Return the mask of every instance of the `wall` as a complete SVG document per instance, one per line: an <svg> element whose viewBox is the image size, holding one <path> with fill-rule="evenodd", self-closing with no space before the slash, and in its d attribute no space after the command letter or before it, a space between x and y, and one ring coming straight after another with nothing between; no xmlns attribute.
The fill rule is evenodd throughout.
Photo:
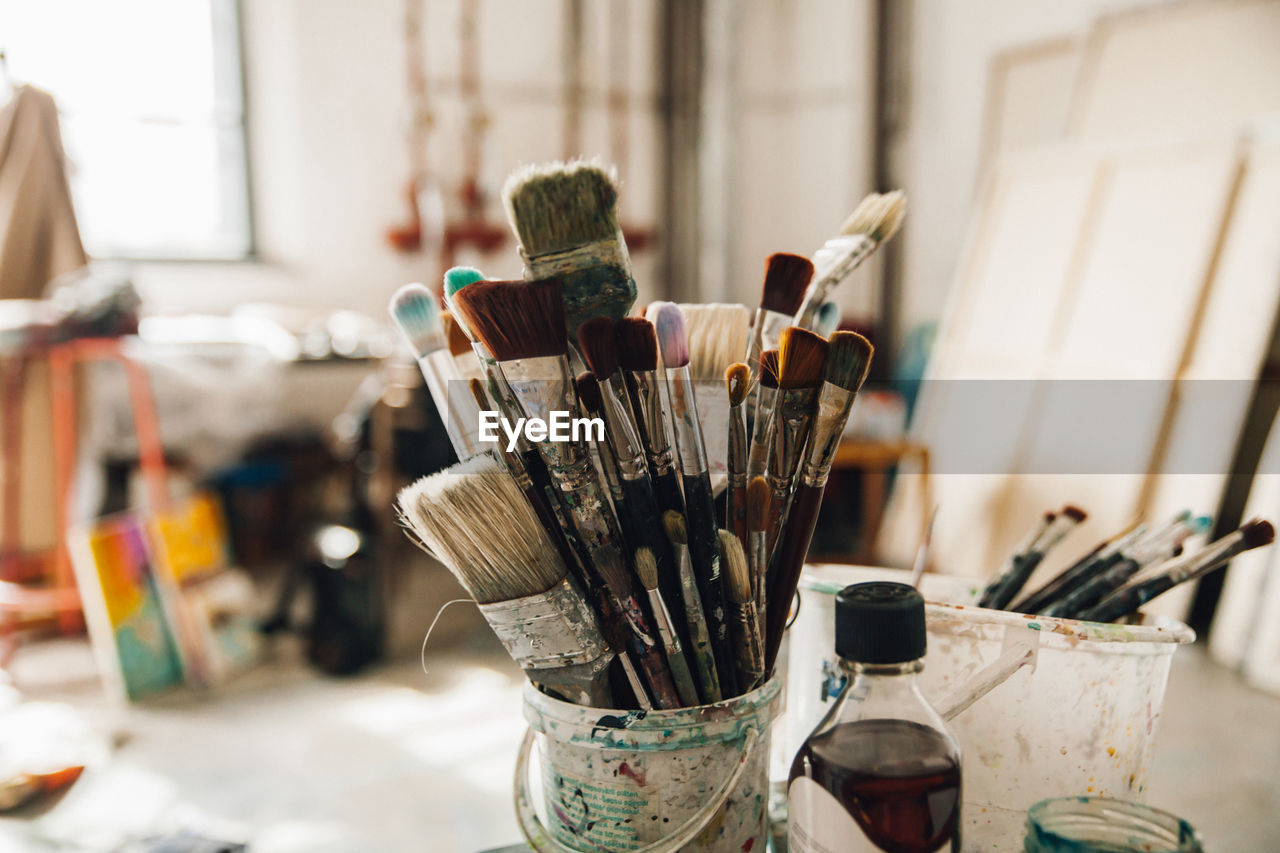
<svg viewBox="0 0 1280 853"><path fill-rule="evenodd" d="M352 308L381 318L391 292L408 280L435 280L441 268L435 255L402 255L388 247L384 231L408 217L403 192L408 170L403 128L408 113L401 0L253 0L242 4L254 208L260 263L147 265L136 276L153 310L225 310L243 301L278 301L311 306ZM481 178L490 197L488 217L506 229L499 195L504 178L515 165L564 157L561 28L566 4L560 0L478 0L481 87L490 120ZM655 95L652 70L655 0L628 0L611 4L629 15L631 166L623 172L623 222L652 223L654 206ZM454 191L461 166L465 116L458 93L460 0L423 0L425 50L436 124L429 142L431 165L443 177L447 204L457 213ZM583 152L611 158L603 102L611 65L606 4L585 2ZM521 271L512 240L491 257L463 256L493 276L516 277ZM633 257L642 290L651 289L650 261L642 252Z"/></svg>
<svg viewBox="0 0 1280 853"><path fill-rule="evenodd" d="M1077 0L1069 3L1017 0L913 0L910 99L902 157L904 186L909 193L910 209L903 235L903 326L939 319L961 250L974 197L989 62L998 52L1024 44L1069 35L1085 35L1091 21L1102 14L1158 5L1172 0Z"/></svg>

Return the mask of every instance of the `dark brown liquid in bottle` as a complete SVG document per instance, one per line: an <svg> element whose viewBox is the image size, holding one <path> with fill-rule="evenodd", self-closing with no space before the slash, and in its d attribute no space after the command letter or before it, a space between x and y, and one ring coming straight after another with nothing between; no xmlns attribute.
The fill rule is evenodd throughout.
<svg viewBox="0 0 1280 853"><path fill-rule="evenodd" d="M885 719L873 719L840 724L825 733L810 737L795 758L788 783L806 775L838 799L874 844L887 853L930 853L941 850L960 852L961 775L959 762L949 742L933 728L908 721Z"/></svg>

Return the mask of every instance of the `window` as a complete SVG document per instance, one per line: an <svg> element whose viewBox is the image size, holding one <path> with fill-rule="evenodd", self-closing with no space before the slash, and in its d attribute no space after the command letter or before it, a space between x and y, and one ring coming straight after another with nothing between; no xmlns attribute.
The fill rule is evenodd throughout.
<svg viewBox="0 0 1280 853"><path fill-rule="evenodd" d="M243 259L252 253L238 24L236 0L0 0L0 50L4 51L11 84L29 84L49 92L57 100L80 230L87 249L96 258L174 259Z"/></svg>

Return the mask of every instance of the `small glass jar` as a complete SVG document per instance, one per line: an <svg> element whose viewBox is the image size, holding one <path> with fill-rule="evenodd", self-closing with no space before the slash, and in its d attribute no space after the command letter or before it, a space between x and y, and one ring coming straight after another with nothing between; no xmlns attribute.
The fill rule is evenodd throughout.
<svg viewBox="0 0 1280 853"><path fill-rule="evenodd" d="M1040 801L1028 811L1024 853L1179 853L1204 853L1200 838L1190 824L1174 815L1133 802L1099 797L1069 797Z"/></svg>

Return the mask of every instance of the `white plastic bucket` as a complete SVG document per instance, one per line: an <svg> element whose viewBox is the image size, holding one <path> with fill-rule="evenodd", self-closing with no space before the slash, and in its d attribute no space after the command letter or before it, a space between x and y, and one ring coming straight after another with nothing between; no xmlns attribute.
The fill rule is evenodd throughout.
<svg viewBox="0 0 1280 853"><path fill-rule="evenodd" d="M1173 620L1160 618L1145 626L1117 625L1021 615L971 606L981 586L970 579L926 574L921 586L927 600L928 650L921 679L922 690L947 718L963 750L964 850L980 851L1020 850L1027 809L1041 799L1088 795L1142 801L1173 654L1179 645L1194 641L1194 631ZM787 752L791 755L824 714L833 690L834 595L846 585L871 580L906 580L909 573L890 569L827 566L808 569L800 583L802 605L792 632L788 676Z"/></svg>
<svg viewBox="0 0 1280 853"><path fill-rule="evenodd" d="M743 696L710 705L667 711L623 711L585 707L556 700L526 685L524 711L530 726L516 768L516 811L521 828L531 848L591 853L640 850L650 853L687 850L720 853L764 852L767 832L769 727L780 707L781 683L776 679ZM535 739L540 752L542 818L538 814L528 780L528 760Z"/></svg>

